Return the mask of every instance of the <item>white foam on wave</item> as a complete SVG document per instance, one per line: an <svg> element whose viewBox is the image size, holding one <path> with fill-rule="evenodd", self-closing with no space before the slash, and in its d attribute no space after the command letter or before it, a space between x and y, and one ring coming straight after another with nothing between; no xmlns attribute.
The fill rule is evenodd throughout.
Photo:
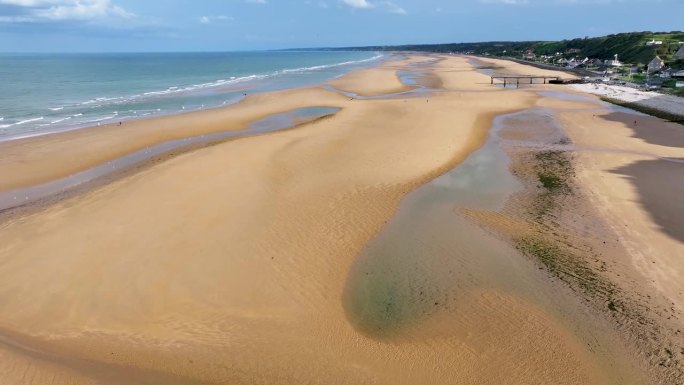
<svg viewBox="0 0 684 385"><path fill-rule="evenodd" d="M349 61L338 63L331 64L327 65L321 65L308 67L304 67L291 69L285 69L276 72L280 74L297 73L314 71L318 70L332 68L349 65L356 64L361 64L361 63L374 61L380 59L384 55L377 55L371 58L355 61Z"/></svg>
<svg viewBox="0 0 684 385"><path fill-rule="evenodd" d="M131 102L145 98L190 92L204 89L208 89L238 84L253 81L257 81L288 74L312 72L332 68L370 62L377 60L385 56L380 54L370 58L354 61L348 61L330 64L279 70L261 74L254 74L238 77L232 76L228 79L220 79L215 81L184 86L171 86L163 90L150 91L138 94L128 96L112 97L97 97L81 103L75 104L82 106L95 105L95 107L100 107L106 104L121 104Z"/></svg>
<svg viewBox="0 0 684 385"><path fill-rule="evenodd" d="M102 104L103 103L118 101L127 99L124 97L97 97L81 103L76 104L76 106L81 105L90 105L98 103Z"/></svg>
<svg viewBox="0 0 684 385"><path fill-rule="evenodd" d="M28 119L21 121L18 122L11 125L17 126L15 125L22 125L24 124L33 122L42 120L45 118L43 117L38 117L36 118Z"/></svg>
<svg viewBox="0 0 684 385"><path fill-rule="evenodd" d="M54 124L69 120L73 117L70 116L68 117L67 117L60 119L55 120L51 122L50 123L50 124Z"/></svg>
<svg viewBox="0 0 684 385"><path fill-rule="evenodd" d="M109 105L119 105L171 94L179 94L234 85L260 81L285 75L310 73L327 69L371 62L381 58L385 55L380 54L367 59L304 67L280 69L265 73L252 74L243 76L232 76L214 81L182 86L170 86L163 90L152 91L126 96L109 97L105 96L96 97L83 102L71 103L56 107L48 107L49 111L57 112L65 109L83 108L94 109ZM37 123L32 127L50 126L55 127L79 126L98 123L108 120L125 118L129 116L147 116L162 113L162 109L156 108L152 110L143 110L139 111L131 110L121 112L121 118L119 111L111 112L106 116L94 119L85 118L82 113L49 117L43 124ZM44 120L44 116L18 121L11 119L8 123L4 117L0 117L0 121L6 121L0 125L0 129L5 129L15 126L19 126ZM204 105L187 108L194 109L205 109ZM186 110L186 106L181 106L178 112ZM232 101L226 100L221 104L225 105ZM24 131L30 128L22 127Z"/></svg>
<svg viewBox="0 0 684 385"><path fill-rule="evenodd" d="M44 119L44 117L38 117L36 118L28 119L8 124L0 125L0 128L4 129L5 128L22 125L33 122L39 121Z"/></svg>
<svg viewBox="0 0 684 385"><path fill-rule="evenodd" d="M92 120L85 121L85 123L90 123L101 122L107 120L112 119L116 116L114 115L110 116L109 116L96 119Z"/></svg>

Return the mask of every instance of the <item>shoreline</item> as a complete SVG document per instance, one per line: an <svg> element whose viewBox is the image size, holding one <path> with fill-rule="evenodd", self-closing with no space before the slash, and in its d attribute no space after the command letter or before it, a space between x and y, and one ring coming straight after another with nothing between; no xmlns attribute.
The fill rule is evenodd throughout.
<svg viewBox="0 0 684 385"><path fill-rule="evenodd" d="M334 115L272 133L226 141L150 161L89 189L2 224L0 259L0 307L7 316L0 321L0 335L26 337L36 351L48 351L54 359L39 362L2 348L0 352L19 377L24 369L39 375L52 375L60 382L84 383L114 375L127 384L171 375L196 383L255 382L259 383L304 382L349 383L452 383L456 381L495 383L553 382L571 384L613 382L609 362L623 358L601 342L587 343L581 331L593 321L575 327L562 312L555 314L530 297L506 289L510 277L482 273L491 265L478 259L477 246L496 241L480 232L481 242L462 241L438 220L452 221L458 206L450 203L430 210L419 210L427 221L436 220L435 233L445 232L440 244L429 235L425 243L401 236L418 253L428 253L433 242L441 256L464 252L453 276L428 275L426 282L450 282L463 288L454 291L454 309L442 303L443 290L434 292L437 311L389 339L357 330L340 302L361 253L401 215L404 201L414 199L417 191L441 186L488 142L497 117L537 108L554 110L566 125L565 114L582 118L564 128L579 146L592 134L585 124L592 116L594 100L565 100L542 94L550 86L507 90L491 87L487 78L461 57L409 55L408 60L385 65L338 80L347 93L379 96L357 99L319 88L296 89L249 97L242 105L217 114L199 114L174 119L175 135L188 134L185 128L211 121L214 128L233 128L267 112L324 105L341 109ZM417 62L431 62L421 69L431 76L423 80L428 92L382 98L407 86L395 75ZM513 144L547 137L545 114L521 122L533 128L503 133ZM519 259L515 272L541 285L555 299L567 298L538 269ZM659 155L676 157L680 150L634 144L628 139L612 140L608 133L600 140ZM619 128L626 116L614 117L610 133L629 139ZM108 134L84 134L84 143L107 142ZM517 229L524 215L518 215L502 229ZM501 346L492 361L487 346ZM610 127L603 117L590 126ZM472 281L485 279L491 284L472 287ZM161 133L151 138L137 136L129 139L161 140ZM587 155L591 162L609 154ZM60 145L59 141L46 141L45 146ZM573 219L558 217L564 226ZM234 370L220 369L227 361ZM421 227L418 220L406 222Z"/></svg>
<svg viewBox="0 0 684 385"><path fill-rule="evenodd" d="M0 142L0 149L5 156L0 159L0 163L5 169L18 174L21 170L12 170L12 167L26 167L26 163L36 163L35 168L40 177L26 175L13 183L5 181L0 182L0 192L50 181L60 177L64 177L96 165L120 158L128 154L168 141L232 131L239 132L248 128L249 122L261 120L271 115L279 114L305 107L326 104L341 108L343 98L316 88L305 88L253 95L234 105L208 110L188 112L176 115L143 119L128 122L122 125L107 125L90 127L5 142ZM56 173L47 173L43 171L51 161L48 159L52 153L53 158L65 158L63 154L74 150L80 151L83 158L76 161L72 158L64 171ZM299 100L275 107L274 99L292 92L302 96ZM77 144L85 141L97 144L99 149L84 149ZM35 154L25 154L33 150L45 150L51 153ZM273 107L259 108L255 105L262 103L269 103ZM319 98L320 103L311 102L312 98ZM50 149L51 146L62 147L58 149ZM70 149L69 143L75 143Z"/></svg>
<svg viewBox="0 0 684 385"><path fill-rule="evenodd" d="M255 136L291 128L328 116L337 112L335 108L319 107L311 107L307 109L299 109L273 115L248 123L248 127L242 130L221 132L213 134L203 135L163 142L109 161L80 171L63 178L25 188L0 192L0 216L6 212L46 200L50 201L52 195L70 195L70 190L83 188L81 186L93 183L97 185L99 179L111 180L114 175L124 173L129 169L133 169L155 158L166 158L170 154L177 154L208 146L228 140L251 136Z"/></svg>
<svg viewBox="0 0 684 385"><path fill-rule="evenodd" d="M300 121L293 121L290 125L273 130L248 133L254 129L213 134L221 138L211 139L204 139L205 136L187 138L183 140L199 139L197 144L183 144L155 154L143 154L140 160L136 160L122 167L117 167L94 176L89 175L83 180L64 188L51 189L46 193L40 193L34 196L29 200L13 206L9 205L2 206L3 198L7 198L3 202L10 202L9 198L11 195L25 193L33 188L4 192L0 192L0 224L7 221L39 212L58 202L76 197L107 185L123 178L130 177L155 165L181 155L206 148L226 142L236 140L268 134L273 132L290 130L331 117L334 113L315 117L311 119ZM134 153L115 160L119 161L138 154ZM88 169L72 176L88 172L93 169ZM58 183L62 180L55 180L46 184ZM164 142L157 146L164 145L170 142ZM44 184L32 187L41 188Z"/></svg>
<svg viewBox="0 0 684 385"><path fill-rule="evenodd" d="M325 89L324 84L335 84L335 79L321 85L256 93L242 98L234 104L176 114L130 120L120 125L114 123L100 126L93 126L0 142L0 151L10 156L0 157L0 166L10 171L10 178L15 177L14 182L0 181L0 192L13 190L59 179L95 166L121 158L131 153L168 141L228 131L242 131L248 128L249 122L258 120L294 109L326 104L342 109L347 99L336 90ZM44 169L49 168L49 158L64 158L63 154L74 150L83 152L84 158L79 162L67 158L70 164L62 173L46 173ZM108 141L116 146L103 146L99 149L85 150L78 147L81 140L93 143L93 139L99 136L106 137L98 141ZM62 145L60 149L49 154L25 155L33 151L40 152L44 147ZM281 97L294 99L282 107L275 107ZM403 85L392 89L404 92L410 91L416 87ZM30 163L35 163L31 170L12 170L13 166L27 167ZM379 63L378 68L394 60L388 57ZM276 108L259 108L258 104L267 104ZM198 128L197 123L201 119L205 128ZM382 91L373 90L378 96L382 96ZM69 149L68 142L75 142ZM14 153L21 157L13 157Z"/></svg>
<svg viewBox="0 0 684 385"><path fill-rule="evenodd" d="M0 142L18 140L78 130L119 124L119 122L126 122L176 116L188 113L219 109L239 103L247 94L256 94L281 91L290 89L315 87L321 82L331 81L350 72L381 64L386 60L394 60L394 54L377 53L372 57L358 60L296 68L286 68L266 73L251 74L228 80L224 79L204 83L181 86L170 86L164 91L152 90L133 95L111 96L98 98L94 96L90 100L57 107L45 107L52 112L58 112L70 107L92 104L101 101L123 101L145 99L151 96L186 95L193 96L198 91L220 91L229 99L221 100L214 100L214 103L200 105L187 100L188 107L179 101L178 109L162 110L156 107L152 109L128 110L135 115L119 115L119 111L114 111L104 114L113 116L104 117L98 116L96 120L81 122L75 125L59 126L44 130L38 129L33 129L23 135L20 131L14 134L0 135ZM298 74L302 71L313 71L330 69L343 66L344 72L332 74L327 80L315 79L300 79L297 84L284 85L277 82L277 77L288 74ZM17 126L32 122L60 118L47 126L82 116L86 111L80 113L66 116L40 116L24 117L19 121L6 125L0 124L0 131L13 126ZM260 80L275 78L276 82L270 85L259 83ZM18 119L5 117L0 118L0 123ZM134 114L145 111L143 115ZM55 105L53 100L49 105Z"/></svg>

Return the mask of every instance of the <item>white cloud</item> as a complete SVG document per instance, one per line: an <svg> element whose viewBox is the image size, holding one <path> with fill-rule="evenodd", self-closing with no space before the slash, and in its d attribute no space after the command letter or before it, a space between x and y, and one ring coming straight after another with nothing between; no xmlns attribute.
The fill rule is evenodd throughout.
<svg viewBox="0 0 684 385"><path fill-rule="evenodd" d="M344 3L354 8L369 8L374 7L366 0L343 0Z"/></svg>
<svg viewBox="0 0 684 385"><path fill-rule="evenodd" d="M54 21L66 21L70 20L81 21L88 21L108 19L132 19L138 17L133 13L128 11L112 3L111 0L0 0L0 4L15 6L19 8L23 8L23 12L12 17L4 17L0 18L0 22L13 22L20 23Z"/></svg>
<svg viewBox="0 0 684 385"><path fill-rule="evenodd" d="M343 3L353 8L360 9L369 9L374 8L383 10L387 12L392 13L403 15L409 14L405 9L390 1L374 1L372 2L368 0L342 0Z"/></svg>
<svg viewBox="0 0 684 385"><path fill-rule="evenodd" d="M217 15L219 16L203 16L199 18L199 22L202 24L210 24L215 21L230 21L234 20L234 18L229 16L221 15Z"/></svg>
<svg viewBox="0 0 684 385"><path fill-rule="evenodd" d="M69 4L55 5L45 9L39 10L35 13L40 17L53 20L88 20L107 17L124 18L128 19L136 17L134 13L129 12L118 6L111 4L111 0L80 0Z"/></svg>

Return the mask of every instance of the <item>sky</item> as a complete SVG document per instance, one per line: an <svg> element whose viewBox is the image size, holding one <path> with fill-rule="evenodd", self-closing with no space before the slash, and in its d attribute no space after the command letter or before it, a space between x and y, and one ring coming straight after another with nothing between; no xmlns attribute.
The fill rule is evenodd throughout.
<svg viewBox="0 0 684 385"><path fill-rule="evenodd" d="M635 31L667 31L684 29L684 0L258 0L0 0L0 52L140 52L231 51L300 48L518 40L557 40Z"/></svg>

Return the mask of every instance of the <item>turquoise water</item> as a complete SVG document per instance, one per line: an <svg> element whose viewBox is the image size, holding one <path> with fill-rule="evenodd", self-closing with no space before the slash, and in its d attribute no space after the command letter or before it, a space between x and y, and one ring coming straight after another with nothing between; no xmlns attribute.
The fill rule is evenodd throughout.
<svg viewBox="0 0 684 385"><path fill-rule="evenodd" d="M37 135L80 127L119 122L128 119L175 113L215 107L236 102L246 93L258 92L316 84L339 76L347 72L370 65L380 59L380 55L372 52L234 52L226 53L84 54L0 54L0 140Z"/></svg>

